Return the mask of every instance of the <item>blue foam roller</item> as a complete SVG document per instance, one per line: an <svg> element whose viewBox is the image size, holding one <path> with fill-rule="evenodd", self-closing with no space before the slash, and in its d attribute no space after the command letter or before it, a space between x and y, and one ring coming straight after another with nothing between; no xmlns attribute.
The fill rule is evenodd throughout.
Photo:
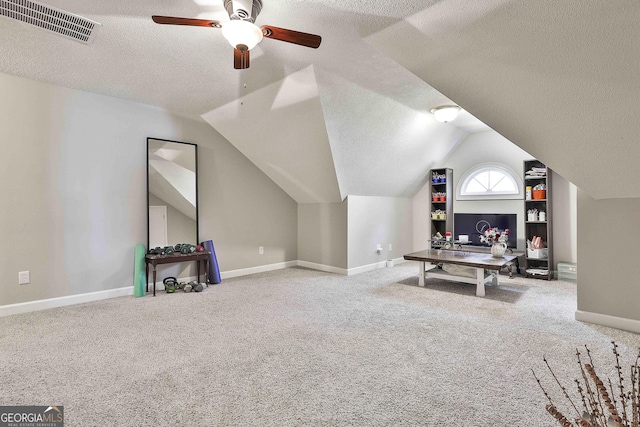
<svg viewBox="0 0 640 427"><path fill-rule="evenodd" d="M212 239L201 243L205 250L211 253L209 261L208 282L211 284L217 284L221 282L221 278L214 247Z"/></svg>

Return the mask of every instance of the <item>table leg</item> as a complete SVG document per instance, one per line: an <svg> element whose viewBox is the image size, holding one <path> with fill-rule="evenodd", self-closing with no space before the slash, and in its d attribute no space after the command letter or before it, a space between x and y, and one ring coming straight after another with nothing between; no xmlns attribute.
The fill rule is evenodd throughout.
<svg viewBox="0 0 640 427"><path fill-rule="evenodd" d="M418 262L419 266L419 278L418 285L424 287L425 285L425 263L424 261L420 261Z"/></svg>
<svg viewBox="0 0 640 427"><path fill-rule="evenodd" d="M485 295L484 280L484 268L476 268L476 283L477 287L476 291L476 295L480 297L484 297Z"/></svg>
<svg viewBox="0 0 640 427"><path fill-rule="evenodd" d="M204 262L205 270L204 274L205 278L205 282L204 283L208 285L209 284L208 280L209 262L208 258L205 258Z"/></svg>
<svg viewBox="0 0 640 427"><path fill-rule="evenodd" d="M197 281L200 282L200 260L196 260L197 270Z"/></svg>
<svg viewBox="0 0 640 427"><path fill-rule="evenodd" d="M147 263L145 263L145 293L148 293L148 289L149 269L149 264Z"/></svg>
<svg viewBox="0 0 640 427"><path fill-rule="evenodd" d="M153 271L152 273L153 275L153 295L155 298L156 294L156 266L154 263L152 267Z"/></svg>

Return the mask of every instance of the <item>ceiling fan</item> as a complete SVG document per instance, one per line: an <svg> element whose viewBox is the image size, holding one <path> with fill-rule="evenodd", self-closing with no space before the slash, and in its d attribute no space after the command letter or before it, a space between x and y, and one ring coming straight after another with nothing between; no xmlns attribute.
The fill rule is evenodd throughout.
<svg viewBox="0 0 640 427"><path fill-rule="evenodd" d="M254 24L255 20L262 8L262 0L223 0L231 21L223 23L213 20L152 15L153 21L159 24L198 26L220 28L224 36L234 48L234 69L247 69L250 65L250 50L262 41L264 37L313 48L318 48L321 42L321 37L317 35L266 25L259 27Z"/></svg>

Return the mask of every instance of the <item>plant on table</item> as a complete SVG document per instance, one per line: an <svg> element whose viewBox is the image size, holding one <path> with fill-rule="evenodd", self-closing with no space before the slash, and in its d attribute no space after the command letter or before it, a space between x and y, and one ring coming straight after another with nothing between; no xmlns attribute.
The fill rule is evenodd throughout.
<svg viewBox="0 0 640 427"><path fill-rule="evenodd" d="M480 241L487 244L491 245L497 242L504 243L508 243L509 229L505 229L504 231L501 231L497 228L489 228L483 232L480 236Z"/></svg>

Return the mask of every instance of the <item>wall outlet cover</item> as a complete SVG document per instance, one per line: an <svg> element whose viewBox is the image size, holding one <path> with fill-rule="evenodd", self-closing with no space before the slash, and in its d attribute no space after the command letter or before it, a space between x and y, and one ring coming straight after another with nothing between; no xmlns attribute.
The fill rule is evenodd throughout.
<svg viewBox="0 0 640 427"><path fill-rule="evenodd" d="M26 284L30 283L30 272L28 271L23 271L18 273L18 278L19 284Z"/></svg>

